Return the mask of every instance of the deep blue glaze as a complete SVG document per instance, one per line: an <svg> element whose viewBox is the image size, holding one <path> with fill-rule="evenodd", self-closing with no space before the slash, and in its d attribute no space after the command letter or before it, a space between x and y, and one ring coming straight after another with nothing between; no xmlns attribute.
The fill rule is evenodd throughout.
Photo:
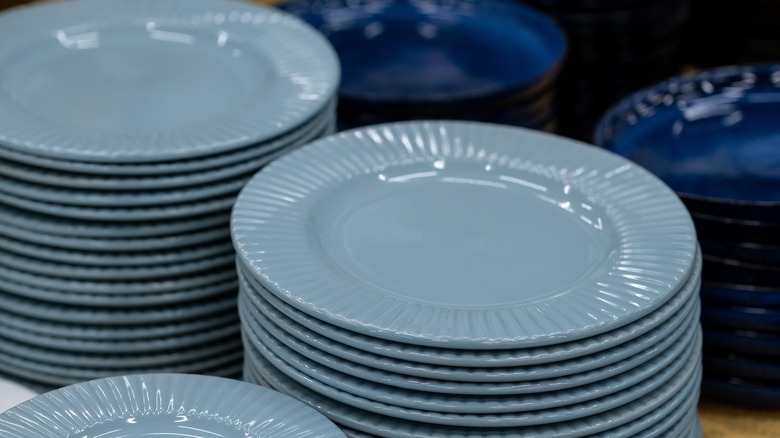
<svg viewBox="0 0 780 438"><path fill-rule="evenodd" d="M759 307L732 307L715 305L710 303L702 307L701 316L701 320L704 325L714 327L718 326L736 329L754 330L770 332L776 333L780 333L780 310L776 309L770 309Z"/></svg>
<svg viewBox="0 0 780 438"><path fill-rule="evenodd" d="M706 254L704 254L703 278L709 281L737 284L742 284L763 287L780 288L780 266L774 265L741 262L733 259L721 258Z"/></svg>
<svg viewBox="0 0 780 438"><path fill-rule="evenodd" d="M703 253L722 258L730 257L736 260L749 263L769 264L780 265L780 245L765 244L740 241L731 241L732 236L720 234L706 235L699 230L699 240ZM723 235L724 241L719 237Z"/></svg>
<svg viewBox="0 0 780 438"><path fill-rule="evenodd" d="M674 78L638 92L611 109L601 120L596 130L596 143L644 166L660 177L682 196L692 211L739 218L763 219L780 217L780 122L780 66L761 65L727 67Z"/></svg>
<svg viewBox="0 0 780 438"><path fill-rule="evenodd" d="M780 288L770 288L736 284L720 283L706 281L702 283L700 293L703 305L707 306L713 303L728 306L738 306L772 308L780 308Z"/></svg>
<svg viewBox="0 0 780 438"><path fill-rule="evenodd" d="M705 346L738 353L771 356L776 358L780 357L780 336L775 334L761 332L742 330L719 329L704 326L703 330Z"/></svg>
<svg viewBox="0 0 780 438"><path fill-rule="evenodd" d="M730 377L723 377L715 375L709 375L705 373L702 383L702 394L708 397L717 399L733 403L737 399L740 403L763 407L770 407L775 408L780 406L780 385L769 384L765 382L746 380Z"/></svg>
<svg viewBox="0 0 780 438"><path fill-rule="evenodd" d="M703 358L705 368L712 370L716 370L718 374L748 379L767 380L774 381L780 384L780 363L775 359L757 356L737 355L722 351L709 349L704 351Z"/></svg>
<svg viewBox="0 0 780 438"><path fill-rule="evenodd" d="M323 32L335 47L342 64L343 73L340 91L341 97L369 101L396 102L443 102L473 99L523 91L543 81L559 67L566 50L566 41L563 32L551 19L528 7L498 0L484 1L467 0L449 1L434 0L356 1L326 0L310 2L301 0L286 4L282 8L299 16Z"/></svg>
<svg viewBox="0 0 780 438"><path fill-rule="evenodd" d="M699 235L729 242L748 242L772 246L775 245L780 245L780 222L775 220L769 221L750 220L711 215L697 212L693 207L689 207ZM729 258L736 258L734 254L725 256Z"/></svg>

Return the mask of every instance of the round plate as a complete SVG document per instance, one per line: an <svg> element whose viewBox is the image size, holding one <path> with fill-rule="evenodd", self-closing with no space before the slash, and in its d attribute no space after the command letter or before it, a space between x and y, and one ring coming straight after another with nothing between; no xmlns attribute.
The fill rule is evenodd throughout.
<svg viewBox="0 0 780 438"><path fill-rule="evenodd" d="M765 308L775 309L780 308L780 288L769 288L737 284L719 283L706 281L702 284L701 293L702 302L706 305L710 303L733 306L757 306Z"/></svg>
<svg viewBox="0 0 780 438"><path fill-rule="evenodd" d="M708 397L732 403L737 399L741 405L758 406L776 409L780 404L780 385L775 385L760 381L752 380L747 380L731 377L725 377L707 374L702 381L702 393Z"/></svg>
<svg viewBox="0 0 780 438"><path fill-rule="evenodd" d="M721 306L713 304L704 305L702 309L701 321L705 326L720 327L726 327L739 330L753 330L780 334L780 309L770 309L759 307L751 307Z"/></svg>
<svg viewBox="0 0 780 438"><path fill-rule="evenodd" d="M232 251L228 250L220 254L195 260L178 263L163 265L119 266L81 266L49 262L33 258L21 256L6 252L0 252L0 264L8 269L24 271L29 273L68 279L87 280L148 280L162 278L178 277L222 268L233 264L234 258Z"/></svg>
<svg viewBox="0 0 780 438"><path fill-rule="evenodd" d="M257 374L278 391L289 394L314 407L337 423L365 432L385 437L418 438L422 437L455 435L463 437L527 437L550 436L570 437L596 433L622 427L631 427L632 422L664 406L677 406L698 386L700 378L700 364L696 361L691 361L682 372L665 385L640 399L599 415L580 420L573 420L547 425L506 429L484 427L489 422L483 422L477 428L467 428L408 421L389 417L362 410L357 415L354 408L318 394L287 377L258 354L250 357L256 360L255 365ZM649 426L645 421L635 433ZM374 403L364 402L364 407ZM653 417L656 421L661 417Z"/></svg>
<svg viewBox="0 0 780 438"><path fill-rule="evenodd" d="M244 330L244 335L263 356L273 355L270 361L279 360L276 364L285 374L293 373L313 379L318 384L311 389L326 395L334 391L341 391L378 402L403 408L462 414L494 414L524 412L529 410L546 409L582 403L612 394L620 393L626 400L638 398L642 392L633 392L648 381L661 381L675 373L682 365L683 359L702 349L700 335L696 335L697 343L692 342L697 330L691 330L689 336L661 355L631 370L606 380L583 385L570 389L544 388L540 391L523 394L450 394L432 393L422 388L407 389L394 385L403 377L382 373L387 381L377 382L352 374L350 370L340 371L324 366L297 353L263 331ZM586 410L578 411L577 416L589 415ZM588 409L596 406L590 405Z"/></svg>
<svg viewBox="0 0 780 438"><path fill-rule="evenodd" d="M4 378L0 378L0 393L4 395L0 400L0 413L1 413L17 405L38 395L37 393L28 388Z"/></svg>
<svg viewBox="0 0 780 438"><path fill-rule="evenodd" d="M780 265L780 245L755 243L747 241L739 241L723 240L715 235L705 236L699 231L699 241L703 252L721 258L732 258L741 261L750 263L769 264ZM729 240L733 238L733 235L728 235Z"/></svg>
<svg viewBox="0 0 780 438"><path fill-rule="evenodd" d="M678 312L684 308L692 309L698 300L697 294L700 286L700 276L694 275L684 287L672 300L653 313L636 322L603 334L581 340L549 346L509 350L487 351L458 350L405 344L372 337L340 328L323 322L294 309L269 293L262 293L262 289L253 289L252 294L240 283L248 281L249 285L253 281L239 270L240 287L246 289L244 293L262 311L264 300L286 316L310 330L330 339L357 349L388 357L420 363L456 367L510 367L545 364L576 358L603 351L609 348L627 344L631 341L648 338L647 334L660 335L655 329L671 323L674 315L679 314L677 325L687 311ZM697 257L697 268L701 261Z"/></svg>
<svg viewBox="0 0 780 438"><path fill-rule="evenodd" d="M751 331L746 330L718 329L714 327L704 326L704 340L705 346L715 348L720 350L751 355L758 355L769 356L777 358L780 357L780 334Z"/></svg>
<svg viewBox="0 0 780 438"><path fill-rule="evenodd" d="M102 326L147 325L179 321L196 318L218 313L230 309L234 309L236 305L234 296L226 296L180 304L143 309L83 308L66 305L56 305L14 296L5 292L0 292L0 309L10 313L14 313L31 318L36 318L54 322L72 323L84 325Z"/></svg>
<svg viewBox="0 0 780 438"><path fill-rule="evenodd" d="M214 154L270 139L286 132L314 116L332 98L341 75L336 54L324 38L305 23L278 10L248 3L217 0L143 0L129 4L120 0L81 0L74 2L39 5L15 9L0 16L0 61L5 67L2 81L7 85L0 107L0 141L5 147L36 155L91 162L136 162L167 161Z"/></svg>
<svg viewBox="0 0 780 438"><path fill-rule="evenodd" d="M4 324L25 331L48 337L90 341L140 341L152 339L178 336L198 332L237 321L237 316L234 309L228 309L223 311L187 320L181 320L145 325L125 325L93 326L70 322L56 322L23 316L0 310L0 316Z"/></svg>
<svg viewBox="0 0 780 438"><path fill-rule="evenodd" d="M283 314L277 313L264 314L246 301L245 295L239 297L239 306L244 314L243 323L246 329L267 331L288 346L325 366L343 370L369 380L373 377L380 383L396 382L398 386L442 393L479 394L530 393L576 386L600 380L635 367L656 356L676 342L687 330L683 328L699 321L698 306L687 306L661 327L639 339L606 350L581 357L538 365L515 367L481 368L469 368L437 366L381 356L350 347L305 329L299 330L288 326Z"/></svg>
<svg viewBox="0 0 780 438"><path fill-rule="evenodd" d="M672 298L692 272L697 246L692 220L677 196L654 176L626 160L583 143L525 129L467 122L411 122L377 126L345 132L314 142L275 161L249 181L238 197L230 223L235 247L243 263L270 291L299 309L337 326L376 337L413 344L464 349L496 349L549 345L594 336L643 318ZM293 274L289 260L296 259Z"/></svg>
<svg viewBox="0 0 780 438"><path fill-rule="evenodd" d="M142 294L159 294L198 288L234 281L236 276L233 266L190 275L183 277L170 277L153 280L145 279L138 281L83 281L30 274L10 269L6 269L0 266L0 277L7 281L18 283L34 288L43 288L58 291L85 294L126 295Z"/></svg>
<svg viewBox="0 0 780 438"><path fill-rule="evenodd" d="M95 252L80 250L64 250L48 246L25 242L21 240L11 239L0 236L0 249L28 257L40 259L53 263L112 267L140 267L145 266L178 264L210 257L217 257L233 250L229 239L212 242L208 244L193 246L176 251L143 252L121 253Z"/></svg>
<svg viewBox="0 0 780 438"><path fill-rule="evenodd" d="M234 154L235 162L224 162L226 158L215 159L215 166L200 169L187 162L175 162L159 163L158 167L166 169L168 173L157 174L163 170L152 167L145 173L137 170L138 175L128 176L122 174L126 167L150 167L152 163L106 165L102 166L95 163L83 163L91 173L79 173L80 167L76 166L71 171L60 169L47 169L56 163L63 167L67 167L62 163L75 163L61 160L50 160L43 157L29 156L18 157L0 147L0 156L11 155L8 159L15 162L0 162L0 175L34 183L57 187L96 190L135 191L179 188L205 184L217 181L221 181L256 171L279 154L289 149L309 142L323 135L332 115L332 109L315 117L315 119L286 135L265 143L251 146ZM21 157L23 163L13 160Z"/></svg>
<svg viewBox="0 0 780 438"><path fill-rule="evenodd" d="M721 374L740 378L776 382L773 384L780 384L780 364L775 359L759 356L739 355L713 349L708 349L704 351L703 360L704 366L709 370L715 371Z"/></svg>
<svg viewBox="0 0 780 438"><path fill-rule="evenodd" d="M168 434L173 437L193 434L230 437L237 436L275 438L296 438L311 437L336 438L344 436L335 425L313 409L290 397L260 386L228 379L207 376L172 374L149 374L112 377L78 384L57 390L35 398L0 415L0 432L11 438L38 438L43 434L72 438L110 434L129 436L138 436L150 434Z"/></svg>

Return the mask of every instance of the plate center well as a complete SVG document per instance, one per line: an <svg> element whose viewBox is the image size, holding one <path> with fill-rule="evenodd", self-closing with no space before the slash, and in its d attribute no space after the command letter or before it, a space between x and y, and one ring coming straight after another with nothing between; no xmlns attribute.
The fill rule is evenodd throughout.
<svg viewBox="0 0 780 438"><path fill-rule="evenodd" d="M218 438L245 438L252 436L238 429L241 425L234 426L226 423L226 419L217 418L211 419L185 414L167 414L149 414L107 421L88 427L78 434L78 438L106 438L137 437L174 438L189 437Z"/></svg>
<svg viewBox="0 0 780 438"><path fill-rule="evenodd" d="M313 210L312 228L326 255L347 274L375 288L415 301L467 306L488 306L531 301L552 296L573 285L601 266L616 246L616 232L601 208L572 186L535 174L471 163L437 161L433 163L407 165L354 179L323 197Z"/></svg>

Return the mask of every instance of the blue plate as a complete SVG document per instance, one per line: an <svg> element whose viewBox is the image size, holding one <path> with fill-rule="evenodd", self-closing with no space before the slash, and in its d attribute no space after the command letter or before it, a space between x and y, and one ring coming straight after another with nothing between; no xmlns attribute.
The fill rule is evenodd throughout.
<svg viewBox="0 0 780 438"><path fill-rule="evenodd" d="M724 377L716 375L706 374L702 381L702 394L707 397L720 400L731 403L737 403L741 406L748 405L760 407L765 407L776 408L780 407L780 385L773 384L761 381L749 380L745 380L734 377Z"/></svg>
<svg viewBox="0 0 780 438"><path fill-rule="evenodd" d="M736 284L742 284L756 286L766 288L780 288L780 265L751 263L743 262L729 258L721 258L704 254L703 277L709 281Z"/></svg>
<svg viewBox="0 0 780 438"><path fill-rule="evenodd" d="M700 245L703 253L722 258L729 258L743 262L773 265L780 265L780 245L776 244L766 244L741 241L734 241L730 240L731 236L725 235L719 235L705 236L700 232L698 235Z"/></svg>
<svg viewBox="0 0 780 438"><path fill-rule="evenodd" d="M411 110L420 110L421 104L438 106L442 108L467 107L477 102L490 101L528 92L551 83L561 65L567 47L565 35L553 20L531 8L515 3L496 0L490 1L458 0L454 1L434 0L423 1L395 0L389 2L321 0L317 1L296 1L282 5L285 10L297 15L321 31L335 47L342 65L343 75L339 91L341 101L351 100L369 105L379 102L384 109L390 104L403 106Z"/></svg>
<svg viewBox="0 0 780 438"><path fill-rule="evenodd" d="M780 310L776 309L768 309L760 307L729 307L716 305L709 303L702 306L701 319L702 323L706 326L718 326L741 330L752 330L768 332L780 333Z"/></svg>
<svg viewBox="0 0 780 438"><path fill-rule="evenodd" d="M749 307L772 308L776 309L780 307L780 288L770 288L739 284L720 283L709 281L703 281L700 292L703 305L713 304L731 306L744 306Z"/></svg>
<svg viewBox="0 0 780 438"><path fill-rule="evenodd" d="M780 357L780 335L762 332L742 330L718 329L708 326L704 326L704 346L731 352L751 355L760 355L776 357Z"/></svg>
<svg viewBox="0 0 780 438"><path fill-rule="evenodd" d="M304 404L288 396L256 385L218 377L178 374L145 374L113 377L77 384L40 395L0 414L0 435L17 438L39 438L44 435L71 438L87 436L144 436L149 435L290 438L316 437L331 438L345 437L343 433L323 416Z"/></svg>
<svg viewBox="0 0 780 438"><path fill-rule="evenodd" d="M738 355L713 349L705 349L703 357L704 368L719 374L741 378L777 382L774 384L780 384L780 365L776 358L744 355Z"/></svg>
<svg viewBox="0 0 780 438"><path fill-rule="evenodd" d="M727 241L742 242L740 241L755 243L761 245L774 246L780 244L780 222L776 220L768 221L738 219L727 217L704 214L692 210L692 217L696 226L698 234L707 238L722 239ZM725 258L735 258L733 254Z"/></svg>
<svg viewBox="0 0 780 438"><path fill-rule="evenodd" d="M640 91L622 101L603 116L596 131L596 143L636 162L657 175L678 192L692 211L717 216L758 220L780 220L780 151L777 147L780 135L776 117L780 109L780 83L776 80L780 67L775 65L758 65L721 68L673 78Z"/></svg>

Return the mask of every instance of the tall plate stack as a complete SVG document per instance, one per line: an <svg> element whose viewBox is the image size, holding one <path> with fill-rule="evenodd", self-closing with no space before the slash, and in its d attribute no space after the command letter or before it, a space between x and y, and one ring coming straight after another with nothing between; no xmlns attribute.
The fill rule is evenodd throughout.
<svg viewBox="0 0 780 438"><path fill-rule="evenodd" d="M693 222L677 196L649 172L614 154L578 142L525 129L466 122L409 122L362 128L321 139L270 164L245 186L234 208L231 227L240 279L239 305L245 349L244 378L290 394L315 407L355 437L506 436L699 436L696 408L700 373L699 289L701 264Z"/></svg>
<svg viewBox="0 0 780 438"><path fill-rule="evenodd" d="M0 158L0 371L48 387L115 374L157 371L236 374L242 358L235 307L236 279L228 228L229 214L237 193L250 176L274 158L331 130L334 122L334 92L340 76L336 56L325 39L299 19L269 8L218 0L82 0L19 8L0 16Z"/></svg>

